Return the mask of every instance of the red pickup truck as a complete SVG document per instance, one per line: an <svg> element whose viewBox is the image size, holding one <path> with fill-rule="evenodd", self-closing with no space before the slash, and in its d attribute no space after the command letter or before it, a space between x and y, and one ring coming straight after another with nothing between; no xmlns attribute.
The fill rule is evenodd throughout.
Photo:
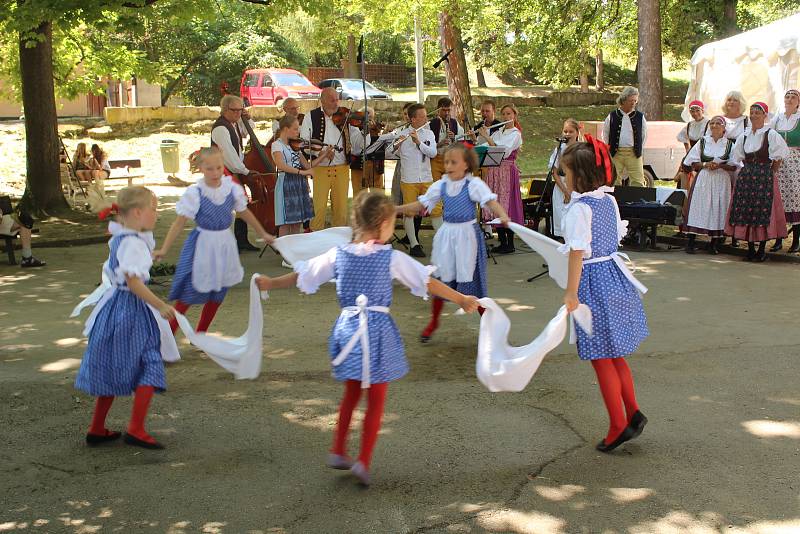
<svg viewBox="0 0 800 534"><path fill-rule="evenodd" d="M248 69L243 74L240 86L240 94L244 101L245 106L258 105L276 105L283 99L290 97L301 99L317 99L321 91L301 73L292 69L267 68L265 69Z"/></svg>

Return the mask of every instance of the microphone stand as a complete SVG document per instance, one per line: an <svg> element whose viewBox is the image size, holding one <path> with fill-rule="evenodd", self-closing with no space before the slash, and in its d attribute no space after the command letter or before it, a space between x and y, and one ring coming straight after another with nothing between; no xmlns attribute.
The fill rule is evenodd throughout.
<svg viewBox="0 0 800 534"><path fill-rule="evenodd" d="M537 203L534 214L537 219L542 212L543 203L548 189L548 185L553 181L553 173L555 168L555 164L550 167L550 168L546 177L543 191L541 196ZM548 269L546 264L543 264L544 269L545 270L528 278L526 282L531 282L547 274L548 274ZM562 137L557 138L558 144L556 151L556 162L561 152L562 146L566 143L566 139ZM551 205L551 209L555 209L555 207ZM535 231L539 231L536 227Z"/></svg>

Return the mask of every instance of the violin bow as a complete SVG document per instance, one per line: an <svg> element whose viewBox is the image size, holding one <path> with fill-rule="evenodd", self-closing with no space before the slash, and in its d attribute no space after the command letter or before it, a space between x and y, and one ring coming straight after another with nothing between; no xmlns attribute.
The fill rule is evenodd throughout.
<svg viewBox="0 0 800 534"><path fill-rule="evenodd" d="M364 37L362 33L359 41L357 62L360 62L361 66L362 88L364 96L364 120L362 126L363 131L362 132L363 139L361 155L362 181L362 187L364 186L366 178L366 159L367 135L369 130L368 123L368 99L366 90L365 69L364 44Z"/></svg>

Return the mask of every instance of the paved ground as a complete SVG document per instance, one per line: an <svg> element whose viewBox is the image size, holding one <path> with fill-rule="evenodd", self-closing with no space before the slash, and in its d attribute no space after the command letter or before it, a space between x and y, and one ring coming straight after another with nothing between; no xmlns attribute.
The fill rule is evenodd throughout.
<svg viewBox="0 0 800 534"><path fill-rule="evenodd" d="M609 457L592 448L605 432L606 417L591 368L566 344L549 356L525 392L492 395L482 387L473 375L478 318L448 316L434 343L422 347L416 339L428 305L398 288L393 311L407 344L412 372L390 388L385 423L374 460L374 487L363 491L346 475L326 469L323 462L331 437L340 388L329 376L325 337L338 311L332 285L315 296L301 296L295 291L275 292L265 306L265 366L259 380L238 382L189 346L183 350L184 360L168 367L169 392L155 399L149 429L169 447L157 453L119 445L89 450L81 443L93 408L91 400L71 387L86 342L80 337L81 321L66 318L73 305L93 288L107 250L105 244L48 250L46 270L28 271L0 265L0 442L0 531L35 532L507 532L530 533L615 532L800 532L800 394L798 390L798 266L789 263L745 264L730 258L672 252L635 254L642 280L650 289L645 301L653 334L631 361L642 408L651 421L642 437ZM521 344L531 340L560 305L561 292L547 278L529 284L523 279L541 265L534 254L519 253L490 266L490 290L513 318L512 341ZM213 327L232 336L244 331L246 288L233 289ZM279 260L270 253L260 260L253 254L244 256L246 272L280 273ZM112 428L124 427L131 400L120 399L109 415Z"/></svg>

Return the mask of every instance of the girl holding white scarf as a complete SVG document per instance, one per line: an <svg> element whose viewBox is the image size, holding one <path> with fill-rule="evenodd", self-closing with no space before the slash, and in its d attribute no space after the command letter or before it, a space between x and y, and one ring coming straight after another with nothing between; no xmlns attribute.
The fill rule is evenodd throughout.
<svg viewBox="0 0 800 534"><path fill-rule="evenodd" d="M486 207L505 225L509 222L509 217L502 205L498 203L497 197L482 180L473 174L479 171L476 153L462 144L453 144L444 153L445 175L430 186L425 194L419 197L418 201L400 206L396 210L403 213L415 213L423 209L430 209L441 200L443 204L443 224L434 236L431 263L437 267L437 278L459 292L481 298L487 295L486 270L486 248L483 233L476 219L476 203ZM444 300L435 297L432 302L432 318L421 334L422 343L428 342L438 326Z"/></svg>
<svg viewBox="0 0 800 534"><path fill-rule="evenodd" d="M428 293L456 302L468 313L477 310L477 301L474 297L461 294L430 276L434 268L420 263L386 243L393 235L396 216L395 208L390 199L382 193L363 190L353 201L354 242L334 248L308 261L294 262L295 272L275 278L260 275L255 282L261 291L295 286L307 295L317 292L321 285L335 278L337 296L342 309L328 340L334 377L345 385L332 447L326 464L333 469L349 470L365 486L370 484L370 462L380 427L389 383L403 377L409 370L400 333L390 314L394 280L401 282L416 296L427 298ZM354 463L346 453L347 437L353 412L364 390L367 401L360 455Z"/></svg>

